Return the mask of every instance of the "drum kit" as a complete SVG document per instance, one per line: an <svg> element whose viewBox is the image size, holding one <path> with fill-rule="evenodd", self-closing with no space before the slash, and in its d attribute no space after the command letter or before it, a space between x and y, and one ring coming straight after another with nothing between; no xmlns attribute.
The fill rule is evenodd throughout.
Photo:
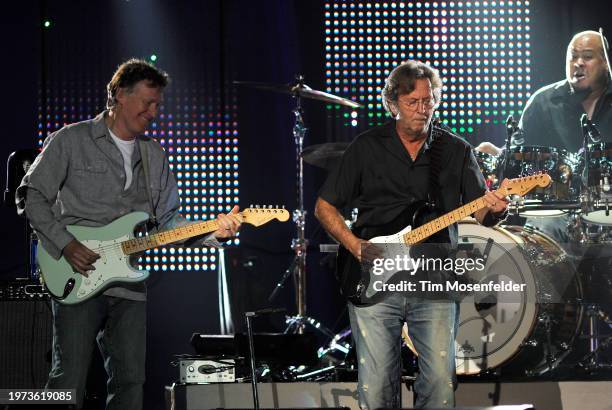
<svg viewBox="0 0 612 410"><path fill-rule="evenodd" d="M575 254L585 255L585 251L574 253L568 249L568 242L584 249L592 247L604 248L612 243L612 144L599 142L588 143L580 153L574 153L555 147L524 145L510 145L510 132L517 130L510 127L507 148L501 156L473 151L489 189L496 189L503 178L514 178L545 171L554 182L546 188L539 188L521 198L511 198L510 211L516 223L494 227L484 227L471 220L460 221L458 230L460 246L482 247L487 244L511 244L521 251L513 260L527 285L527 294L520 300L509 300L499 295L491 295L491 301L462 301L456 341L457 374L484 377L493 375L557 377L566 369L581 368L591 373L611 367L602 361L602 353L612 341L612 336L598 333L601 327L612 330L612 322L600 304L590 299L590 287L612 279L612 272L608 272L612 257L595 260L606 265L606 271L596 264L583 267ZM352 101L313 89L305 85L302 77L297 77L296 83L284 85L237 81L239 85L292 95L297 103L292 113L295 119L293 134L296 143L297 181L297 208L293 214L298 236L292 243L296 256L277 287L278 291L286 278L294 274L297 284L297 316L288 319L288 331L303 331L306 326L323 329L322 324L306 315L305 298L305 266L307 241L304 235L305 213L303 202L303 162L329 170L337 163L348 143L329 143L302 147L306 129L303 120L300 99L307 98L354 108L360 106ZM329 343L319 349L319 355L329 370L340 366L347 362L352 350L350 328L335 335L326 328ZM530 222L538 220L561 220L567 235L561 238L532 227ZM321 245L322 252L334 252L338 245ZM555 302L547 303L549 295L557 295ZM406 345L412 347L409 338L405 335ZM493 258L496 252L489 249Z"/></svg>
<svg viewBox="0 0 612 410"><path fill-rule="evenodd" d="M478 303L462 304L457 338L457 373L467 375L500 374L519 377L526 376L565 377L580 368L591 374L612 368L609 363L604 363L601 354L612 341L610 334L599 334L600 329L612 330L612 322L603 308L612 294L611 253L604 250L612 244L612 188L612 144L591 141L578 154L554 147L522 145L509 146L499 157L476 151L475 156L489 188L495 189L503 177L513 178L536 172L547 172L554 182L545 188L539 188L521 198L510 198L511 224L488 228L469 221L459 223L460 243L514 243L522 250L521 271L528 276L527 301L507 302L479 307ZM555 289L555 277L572 279ZM560 296L554 303L546 303L545 296L552 294ZM545 226L557 226L548 232Z"/></svg>

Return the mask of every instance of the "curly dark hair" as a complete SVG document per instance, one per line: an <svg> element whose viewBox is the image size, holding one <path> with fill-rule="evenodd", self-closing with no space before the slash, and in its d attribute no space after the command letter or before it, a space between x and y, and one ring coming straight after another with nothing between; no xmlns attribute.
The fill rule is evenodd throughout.
<svg viewBox="0 0 612 410"><path fill-rule="evenodd" d="M394 116L395 114L390 106L397 103L399 96L411 93L415 87L415 83L417 79L429 79L431 83L436 104L440 102L443 83L440 76L438 70L424 63L413 60L409 60L393 69L386 80L381 93L383 106L387 112Z"/></svg>
<svg viewBox="0 0 612 410"><path fill-rule="evenodd" d="M148 62L140 59L132 58L120 64L107 85L107 108L111 110L117 103L116 97L119 89L123 88L130 92L137 83L143 80L147 81L149 86L163 89L168 85L170 80L167 73Z"/></svg>

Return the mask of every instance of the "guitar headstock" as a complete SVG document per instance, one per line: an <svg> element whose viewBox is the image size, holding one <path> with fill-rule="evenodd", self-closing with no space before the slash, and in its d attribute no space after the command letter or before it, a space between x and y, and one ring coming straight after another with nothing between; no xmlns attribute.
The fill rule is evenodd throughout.
<svg viewBox="0 0 612 410"><path fill-rule="evenodd" d="M285 223L289 218L289 212L284 208L272 207L271 205L267 206L263 206L258 206L254 207L252 206L241 211L243 218L243 222L251 224L255 226L259 226L275 219Z"/></svg>
<svg viewBox="0 0 612 410"><path fill-rule="evenodd" d="M505 187L503 186L499 188L499 191L506 196L511 195L516 195L523 196L532 190L537 187L546 188L551 182L551 177L545 173L541 173L518 178L510 179Z"/></svg>

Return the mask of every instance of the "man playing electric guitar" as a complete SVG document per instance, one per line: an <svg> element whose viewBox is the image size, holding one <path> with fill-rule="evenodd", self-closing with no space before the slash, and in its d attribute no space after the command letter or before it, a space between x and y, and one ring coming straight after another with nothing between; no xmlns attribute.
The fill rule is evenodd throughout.
<svg viewBox="0 0 612 410"><path fill-rule="evenodd" d="M330 174L321 191L314 212L325 229L359 262L367 238L399 231L410 218L403 214L419 201L433 202L441 212L448 212L484 195L486 206L473 214L481 224L490 226L499 222L506 213L508 202L502 195L486 191L485 183L469 144L448 132L432 125L432 116L441 99L442 82L436 69L420 62L409 61L395 68L388 77L382 93L383 105L394 120L359 135L347 149L338 167ZM458 308L455 302L414 301L401 293L388 293L382 301L373 304L361 302L359 280L339 273L343 292L347 296L352 332L356 345L359 368L359 401L362 409L399 408L400 368L400 334L404 322L408 323L409 334L419 355L420 372L415 384L416 406L437 408L454 407L455 354L454 339ZM458 238L456 223L437 233L436 241L456 246ZM360 215L351 233L338 210L345 207L357 207Z"/></svg>
<svg viewBox="0 0 612 410"><path fill-rule="evenodd" d="M180 205L177 185L164 152L159 143L142 135L157 115L168 78L167 74L145 61L132 59L120 65L108 85L107 110L92 119L67 126L49 136L45 141L43 150L30 168L17 192L18 210L26 213L47 254L56 259L63 257L75 271L85 276L91 276L100 255L82 244L65 226L70 225L101 227L135 211L143 211L152 216L160 230L186 224L178 212ZM48 389L76 389L76 408L82 408L87 374L96 340L102 353L109 378L108 386L107 409L142 409L145 374L146 293L143 282L112 286L102 293L76 305L65 305L53 300L52 305L54 321L52 367L47 385ZM234 237L242 220L237 217L238 206L231 213L217 217L218 229L203 240L206 245L217 245L218 239Z"/></svg>

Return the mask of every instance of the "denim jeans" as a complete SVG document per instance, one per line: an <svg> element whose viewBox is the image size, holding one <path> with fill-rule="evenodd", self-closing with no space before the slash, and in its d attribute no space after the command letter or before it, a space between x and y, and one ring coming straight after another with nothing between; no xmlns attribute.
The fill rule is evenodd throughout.
<svg viewBox="0 0 612 410"><path fill-rule="evenodd" d="M52 364L46 389L76 389L77 403L76 407L80 409L83 405L87 375L96 341L103 357L106 371L108 375L106 409L142 409L143 395L143 386L145 378L146 308L146 302L129 300L102 295L77 305L62 305L53 300L52 307L54 320L53 333Z"/></svg>
<svg viewBox="0 0 612 410"><path fill-rule="evenodd" d="M379 408L400 408L400 373L401 369L400 346L401 332L405 321L408 325L408 333L419 355L419 371L414 387L417 408L428 407L444 408L454 407L455 367L455 349L454 342L458 313L458 304L451 301L416 301L394 292L378 304L364 306L357 306L349 302L348 307L353 337L355 341L358 361L358 392L360 407L364 410L373 410Z"/></svg>

